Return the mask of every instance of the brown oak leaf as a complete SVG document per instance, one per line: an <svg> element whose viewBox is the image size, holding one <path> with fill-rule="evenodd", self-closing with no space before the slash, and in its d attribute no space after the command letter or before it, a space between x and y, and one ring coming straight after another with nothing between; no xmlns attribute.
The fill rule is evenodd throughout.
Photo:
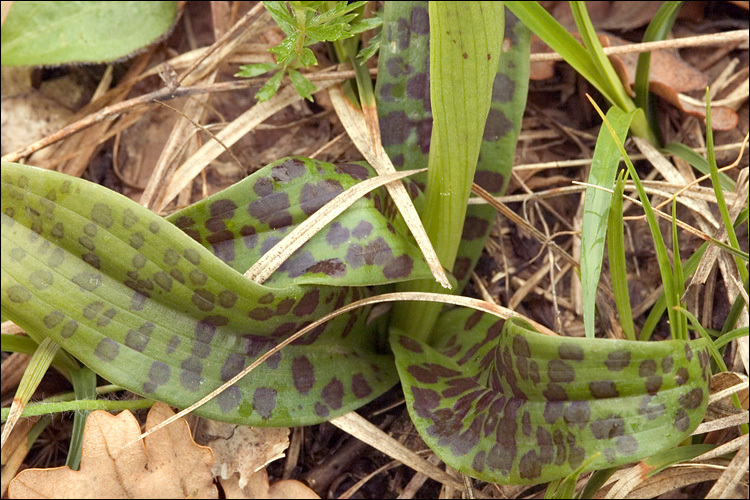
<svg viewBox="0 0 750 500"><path fill-rule="evenodd" d="M51 469L27 469L16 476L9 486L9 498L218 498L218 492L212 476L213 454L209 448L197 445L193 440L186 421L182 418L141 441L125 446L140 436L140 427L134 416L127 410L115 416L104 411L95 411L88 417L84 433L80 471L74 471L65 466ZM147 431L174 414L167 404L156 403L148 414L146 426Z"/></svg>

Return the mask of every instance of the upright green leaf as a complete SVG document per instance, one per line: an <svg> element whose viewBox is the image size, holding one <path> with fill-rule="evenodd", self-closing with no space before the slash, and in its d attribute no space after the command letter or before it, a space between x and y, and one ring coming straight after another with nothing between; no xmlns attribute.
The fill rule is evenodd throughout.
<svg viewBox="0 0 750 500"><path fill-rule="evenodd" d="M583 302L583 314L586 338L594 338L595 302L598 282L600 277L607 227L607 219L612 194L605 190L588 187L585 193L585 201L582 225L581 246L581 275ZM601 126L598 136L588 180L588 184L609 190L613 188L615 176L620 159L620 152L607 127ZM621 141L624 142L635 112L625 113L616 107L611 107L607 116Z"/></svg>
<svg viewBox="0 0 750 500"><path fill-rule="evenodd" d="M393 330L390 340L411 417L423 439L447 464L461 472L486 481L507 484L535 484L566 477L591 458L585 470L608 468L642 459L681 443L702 420L708 403L709 355L706 340L647 342L543 336L524 321L512 318L506 321L479 311L455 310L442 315L437 326L441 335L433 347Z"/></svg>

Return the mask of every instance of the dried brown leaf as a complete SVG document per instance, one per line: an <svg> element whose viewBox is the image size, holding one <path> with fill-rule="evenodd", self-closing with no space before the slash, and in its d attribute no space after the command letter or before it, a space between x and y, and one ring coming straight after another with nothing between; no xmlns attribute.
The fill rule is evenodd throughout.
<svg viewBox="0 0 750 500"><path fill-rule="evenodd" d="M88 417L84 436L80 471L73 471L67 466L49 469L28 469L20 473L9 485L9 498L171 498L184 497L217 498L218 494L211 472L214 456L209 448L197 445L192 439L187 423L183 420L174 423L161 432L149 436L144 443L135 443L130 446L124 446L140 436L140 426L131 412L125 411L116 416L103 411L95 411ZM146 425L147 430L172 415L172 410L165 403L156 403L149 413Z"/></svg>
<svg viewBox="0 0 750 500"><path fill-rule="evenodd" d="M263 468L252 475L244 488L240 488L239 483L239 477L236 473L228 479L221 479L220 482L224 490L225 498L230 499L317 499L321 498L311 489L299 481L295 480L282 480L270 485L266 469Z"/></svg>
<svg viewBox="0 0 750 500"><path fill-rule="evenodd" d="M225 480L236 474L239 488L244 488L253 475L269 463L284 456L284 451L289 447L289 428L265 428L244 426L205 419L201 419L196 434L196 440L200 443L208 446L212 449L215 459L212 474Z"/></svg>

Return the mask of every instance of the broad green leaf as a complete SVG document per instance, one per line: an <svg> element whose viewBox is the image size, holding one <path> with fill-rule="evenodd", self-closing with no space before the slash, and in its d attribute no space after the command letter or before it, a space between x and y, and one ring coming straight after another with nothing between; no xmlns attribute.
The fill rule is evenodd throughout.
<svg viewBox="0 0 750 500"><path fill-rule="evenodd" d="M610 192L588 186L585 193L585 201L582 225L581 246L581 277L583 301L583 314L586 337L594 338L595 305L596 293L601 271L605 243L610 202L612 197ZM601 126L598 137L587 184L608 189L612 189L620 159L620 152L607 127ZM625 139L635 112L625 113L613 106L606 114L622 143Z"/></svg>
<svg viewBox="0 0 750 500"><path fill-rule="evenodd" d="M478 311L459 309L443 314L438 323L441 335L433 348L392 329L391 342L410 415L424 441L451 467L481 480L506 484L533 484L564 478L593 456L585 470L608 468L636 461L672 447L684 440L701 422L708 404L709 356L706 340L647 342L543 336L521 319L502 320Z"/></svg>
<svg viewBox="0 0 750 500"><path fill-rule="evenodd" d="M289 157L269 164L233 186L169 216L167 220L173 223L235 270L243 273L274 245L310 215L343 191L361 181L376 175L373 169L364 162L348 163L337 165L301 157ZM376 285L411 279L431 277L430 272L417 246L408 240L408 233L398 231L394 222L395 211L382 188L359 200L296 252L266 281L267 285L278 287L314 283L324 285ZM412 185L412 194L418 190Z"/></svg>
<svg viewBox="0 0 750 500"><path fill-rule="evenodd" d="M115 60L127 56L159 39L169 30L175 20L177 3L172 1L136 2L113 1L69 2L62 1L46 2L31 1L14 3L2 27L1 46L2 64L12 66L65 64L70 63L97 63Z"/></svg>
<svg viewBox="0 0 750 500"><path fill-rule="evenodd" d="M366 294L368 289L293 285L275 287L259 285L245 278L175 226L127 198L84 180L27 166L2 163L2 286L0 294L4 314L26 330L51 338L105 379L143 396L183 408L200 399L299 328L342 305ZM376 351L375 325L366 325L367 308L337 318L283 349L242 381L196 411L200 416L250 425L303 425L326 420L358 407L390 388L397 381L390 356Z"/></svg>

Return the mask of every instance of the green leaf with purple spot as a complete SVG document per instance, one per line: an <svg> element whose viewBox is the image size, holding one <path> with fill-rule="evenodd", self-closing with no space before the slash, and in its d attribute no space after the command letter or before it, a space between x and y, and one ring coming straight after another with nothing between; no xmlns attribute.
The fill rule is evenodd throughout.
<svg viewBox="0 0 750 500"><path fill-rule="evenodd" d="M478 311L459 309L446 312L437 323L442 335L434 348L394 331L391 342L410 414L423 439L447 464L461 472L486 481L507 484L537 484L565 477L596 453L602 453L589 464L586 470L614 467L647 457L676 445L689 436L703 418L708 403L709 355L705 340L648 342L544 336L520 319L503 320Z"/></svg>
<svg viewBox="0 0 750 500"><path fill-rule="evenodd" d="M386 2L384 10L384 23L379 60L379 73L375 91L380 121L382 143L397 168L421 168L427 166L432 130L432 117L429 74L429 21L428 2ZM474 181L494 195L501 196L507 187L515 154L515 147L525 106L528 86L530 32L511 12L505 9L505 41L493 84L490 108L482 140ZM460 292L470 277L483 248L497 212L489 206L472 205L468 207L461 243L452 270L459 284L455 291ZM424 182L425 176L415 176L415 180Z"/></svg>
<svg viewBox="0 0 750 500"><path fill-rule="evenodd" d="M54 172L16 164L2 163L2 285L0 292L3 315L25 328L50 337L101 376L136 393L184 408L212 391L292 333L327 313L368 293L367 289L319 286L263 286L246 279L174 225L126 197L89 182ZM375 326L366 324L367 308L335 319L284 348L244 379L195 412L205 417L250 425L302 425L321 422L361 406L391 387L397 380L390 355L377 352Z"/></svg>
<svg viewBox="0 0 750 500"><path fill-rule="evenodd" d="M245 179L218 193L166 218L237 271L243 273L266 252L303 221L336 196L361 181L376 175L370 166L362 162L335 165L302 157L292 157L279 160L264 167ZM290 257L265 283L270 286L285 286L293 284L358 285L375 285L420 278L430 278L431 274L417 246L412 242L404 225L393 220L399 216L381 187L361 198ZM418 191L412 184L408 184L415 195Z"/></svg>

